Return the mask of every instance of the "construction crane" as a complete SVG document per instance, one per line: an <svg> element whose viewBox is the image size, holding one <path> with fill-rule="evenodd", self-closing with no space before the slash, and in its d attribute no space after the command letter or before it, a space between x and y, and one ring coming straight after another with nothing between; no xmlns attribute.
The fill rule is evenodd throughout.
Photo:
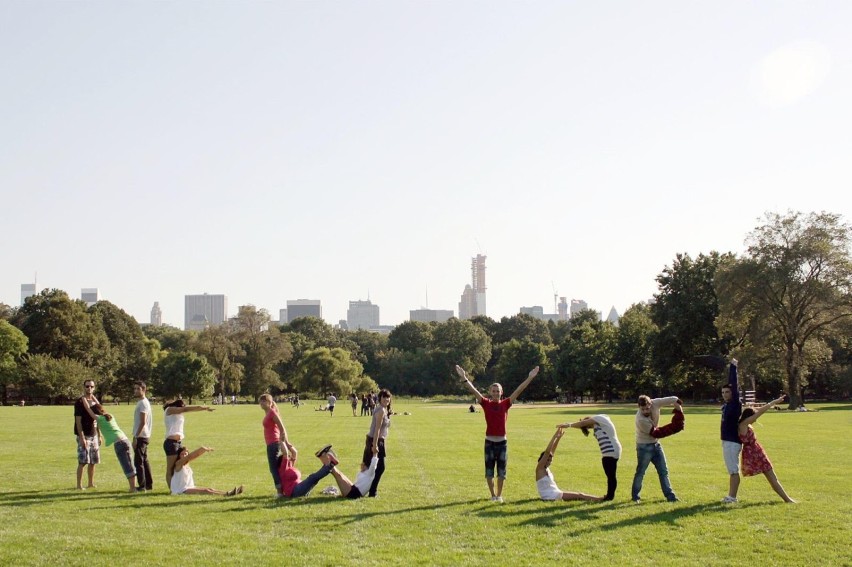
<svg viewBox="0 0 852 567"><path fill-rule="evenodd" d="M555 285L553 281L551 282L552 286L554 301L554 309L553 313L556 314L558 313L558 293L555 287Z"/></svg>

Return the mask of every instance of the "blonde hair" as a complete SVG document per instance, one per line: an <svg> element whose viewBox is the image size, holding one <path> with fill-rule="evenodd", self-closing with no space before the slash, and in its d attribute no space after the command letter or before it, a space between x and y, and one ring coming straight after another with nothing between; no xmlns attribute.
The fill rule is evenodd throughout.
<svg viewBox="0 0 852 567"><path fill-rule="evenodd" d="M265 401L269 402L270 406L271 409L276 410L277 410L277 405L273 398L270 394L266 393L268 394L262 394L259 399L259 401Z"/></svg>

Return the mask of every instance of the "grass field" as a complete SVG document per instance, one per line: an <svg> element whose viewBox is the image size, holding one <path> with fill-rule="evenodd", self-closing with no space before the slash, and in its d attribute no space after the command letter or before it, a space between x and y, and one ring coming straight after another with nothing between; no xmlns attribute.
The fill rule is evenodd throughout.
<svg viewBox="0 0 852 567"><path fill-rule="evenodd" d="M652 466L646 474L642 505L630 502L630 486L635 465L633 406L582 406L516 405L509 414L509 465L503 504L489 502L482 464L484 417L458 405L395 400L394 411L411 413L394 417L387 445L387 467L378 498L349 501L321 495L319 490L334 483L329 475L307 499L276 501L266 462L259 407L247 405L219 407L215 412L188 414L186 446L210 445L216 450L193 464L197 485L228 489L244 483L246 494L232 499L200 496L169 497L164 486L163 426L159 408L155 408L155 430L150 452L155 473L154 493L126 495L126 482L111 447L102 449L95 490L73 491L76 456L71 407L0 407L0 565L221 564L352 565L388 562L398 565L547 565L852 565L849 522L852 518L852 404L823 404L811 413L769 412L755 429L788 493L801 503L784 505L763 477L743 478L738 505L720 504L728 488L719 441L719 413L717 407L687 407L686 431L663 441L674 488L682 502L672 504L664 501ZM549 440L555 424L595 413L611 415L625 450L619 463L619 487L614 503L540 502L534 486L534 462ZM369 418L355 417L341 403L334 417L313 410L310 401L300 409L282 406L282 417L299 452L303 477L319 467L313 452L326 443L333 442L344 472L354 479ZM569 429L551 466L560 489L603 494L606 485L596 441ZM126 433L132 428L132 405L110 407Z"/></svg>

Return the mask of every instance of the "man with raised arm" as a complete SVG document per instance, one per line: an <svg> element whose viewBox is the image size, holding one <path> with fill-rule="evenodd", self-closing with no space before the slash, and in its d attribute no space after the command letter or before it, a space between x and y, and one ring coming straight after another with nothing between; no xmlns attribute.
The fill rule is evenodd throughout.
<svg viewBox="0 0 852 567"><path fill-rule="evenodd" d="M506 473L506 468L508 457L507 448L506 425L509 409L538 373L538 366L531 370L526 378L509 397L504 399L502 386L498 383L492 384L489 388L489 398L484 397L468 378L464 369L457 365L456 370L463 383L474 395L482 408L486 421L486 434L484 451L485 457L485 475L492 501L503 502L502 494ZM495 465L497 470L497 477L496 490L494 481Z"/></svg>
<svg viewBox="0 0 852 567"><path fill-rule="evenodd" d="M729 366L729 373L728 382L721 390L724 403L722 407L721 426L721 440L724 460L729 476L729 494L722 499L723 503L737 503L737 495L740 482L739 462L742 445L738 430L740 416L742 412L742 406L739 396L737 359L732 359Z"/></svg>

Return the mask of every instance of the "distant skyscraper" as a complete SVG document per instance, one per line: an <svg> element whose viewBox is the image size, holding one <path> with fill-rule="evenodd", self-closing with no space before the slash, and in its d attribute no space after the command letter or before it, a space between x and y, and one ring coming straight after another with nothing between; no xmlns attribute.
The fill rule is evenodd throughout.
<svg viewBox="0 0 852 567"><path fill-rule="evenodd" d="M582 300L572 299L570 306L570 315L572 318L582 311L587 310L588 306L587 302Z"/></svg>
<svg viewBox="0 0 852 567"><path fill-rule="evenodd" d="M613 306L610 311L606 321L618 326L620 317L614 306Z"/></svg>
<svg viewBox="0 0 852 567"><path fill-rule="evenodd" d="M486 268L485 264L486 256L479 254L476 257L471 259L471 285L466 285L461 297L459 304L459 319L469 319L478 315L486 315L486 283L485 272Z"/></svg>
<svg viewBox="0 0 852 567"><path fill-rule="evenodd" d="M314 317L322 319L322 315L321 300L298 299L296 300L287 300L287 322L289 323L300 317Z"/></svg>
<svg viewBox="0 0 852 567"><path fill-rule="evenodd" d="M476 314L476 296L472 286L468 284L465 287L458 305L459 318L463 320L470 319Z"/></svg>
<svg viewBox="0 0 852 567"><path fill-rule="evenodd" d="M558 313L560 321L568 321L568 311L569 307L567 302L566 297L561 297L558 305Z"/></svg>
<svg viewBox="0 0 852 567"><path fill-rule="evenodd" d="M215 326L223 324L227 318L227 297L221 294L215 295L205 294L199 295L185 295L185 330L202 330L210 326Z"/></svg>
<svg viewBox="0 0 852 567"><path fill-rule="evenodd" d="M150 325L155 327L162 326L162 311L159 305L159 302L154 302L150 315Z"/></svg>
<svg viewBox="0 0 852 567"><path fill-rule="evenodd" d="M348 330L367 329L379 326L380 314L380 309L378 305L373 305L370 300L362 301L349 301L349 306L347 313L346 325Z"/></svg>
<svg viewBox="0 0 852 567"><path fill-rule="evenodd" d="M286 324L288 322L287 315L287 309L279 309L279 324L282 325Z"/></svg>
<svg viewBox="0 0 852 567"><path fill-rule="evenodd" d="M90 307L96 303L101 300L98 288L81 288L81 300L87 304L87 307Z"/></svg>
<svg viewBox="0 0 852 567"><path fill-rule="evenodd" d="M26 298L32 296L36 294L36 283L30 284L21 284L21 305L23 305Z"/></svg>
<svg viewBox="0 0 852 567"><path fill-rule="evenodd" d="M531 307L522 307L518 310L520 314L526 314L543 321L554 321L554 322L559 320L559 314L545 314L542 306L533 306Z"/></svg>
<svg viewBox="0 0 852 567"><path fill-rule="evenodd" d="M445 322L454 316L454 312L450 310L416 309L418 310L410 310L410 321L431 322Z"/></svg>

